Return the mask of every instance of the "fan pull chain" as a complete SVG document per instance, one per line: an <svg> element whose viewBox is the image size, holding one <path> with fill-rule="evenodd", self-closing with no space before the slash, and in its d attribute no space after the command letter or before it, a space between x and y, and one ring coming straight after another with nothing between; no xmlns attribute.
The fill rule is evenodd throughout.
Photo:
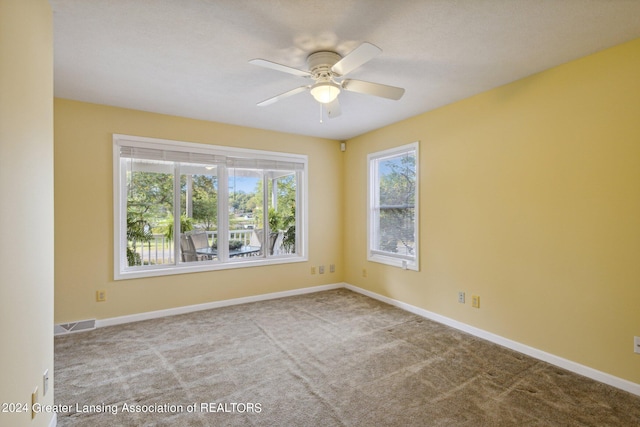
<svg viewBox="0 0 640 427"><path fill-rule="evenodd" d="M319 119L320 124L323 124L323 116L322 105L323 104L319 103L320 109L320 121Z"/></svg>

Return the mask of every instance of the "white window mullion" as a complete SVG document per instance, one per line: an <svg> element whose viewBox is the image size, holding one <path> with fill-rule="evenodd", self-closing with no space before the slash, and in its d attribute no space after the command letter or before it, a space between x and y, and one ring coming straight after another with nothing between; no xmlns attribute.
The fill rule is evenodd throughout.
<svg viewBox="0 0 640 427"><path fill-rule="evenodd" d="M270 253L271 245L270 243L271 239L270 237L271 231L269 227L268 208L269 204L268 179L269 179L267 174L263 169L262 173L263 195L263 231L264 229L263 238L263 256L268 258L271 254Z"/></svg>
<svg viewBox="0 0 640 427"><path fill-rule="evenodd" d="M373 226L372 234L373 240L372 249L379 249L380 237L380 196L379 177L378 168L379 162L377 159L374 163L374 167L372 172L373 176L373 204L372 208Z"/></svg>
<svg viewBox="0 0 640 427"><path fill-rule="evenodd" d="M174 163L173 209L173 219L174 221L173 226L174 262L177 266L181 260L181 252L180 235L185 232L181 228L181 201L180 195L181 191L180 184L180 168L179 163Z"/></svg>
<svg viewBox="0 0 640 427"><path fill-rule="evenodd" d="M121 162L121 172L119 177L120 181L118 186L119 190L118 198L116 206L119 206L119 219L121 230L118 234L119 244L119 252L114 259L120 259L121 265L128 266L127 253L127 248L128 244L127 235L127 195L128 191L127 176L128 165L132 164L132 161L122 160L117 160Z"/></svg>
<svg viewBox="0 0 640 427"><path fill-rule="evenodd" d="M296 197L295 206L296 210L295 225L296 229L295 238L295 253L299 255L303 253L304 243L302 240L302 236L306 234L302 230L303 225L301 212L304 212L302 194L305 192L301 190L303 185L302 179L302 175L301 171L297 171L295 177L296 175Z"/></svg>
<svg viewBox="0 0 640 427"><path fill-rule="evenodd" d="M186 177L186 198L185 215L188 217L193 217L193 175L190 173L185 175Z"/></svg>
<svg viewBox="0 0 640 427"><path fill-rule="evenodd" d="M228 205L229 197L228 170L226 166L218 166L218 219L217 242L217 252L219 261L226 262L229 257L229 204Z"/></svg>
<svg viewBox="0 0 640 427"><path fill-rule="evenodd" d="M272 203L274 210L278 211L278 196L277 198L278 192L278 178L271 178L272 191L271 192Z"/></svg>

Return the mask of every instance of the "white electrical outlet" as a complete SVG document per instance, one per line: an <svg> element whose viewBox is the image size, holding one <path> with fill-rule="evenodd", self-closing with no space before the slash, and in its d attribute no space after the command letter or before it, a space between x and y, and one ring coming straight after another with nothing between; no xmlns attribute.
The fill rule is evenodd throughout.
<svg viewBox="0 0 640 427"><path fill-rule="evenodd" d="M319 274L323 274L325 273L325 269L324 265L320 265L322 266L319 266Z"/></svg>
<svg viewBox="0 0 640 427"><path fill-rule="evenodd" d="M465 302L465 292L458 292L458 302L464 304Z"/></svg>
<svg viewBox="0 0 640 427"><path fill-rule="evenodd" d="M639 336L635 336L634 339L634 352L640 354L640 338Z"/></svg>

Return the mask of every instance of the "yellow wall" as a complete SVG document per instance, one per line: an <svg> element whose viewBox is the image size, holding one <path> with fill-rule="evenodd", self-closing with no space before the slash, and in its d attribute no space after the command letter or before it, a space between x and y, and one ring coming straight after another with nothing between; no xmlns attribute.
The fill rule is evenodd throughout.
<svg viewBox="0 0 640 427"><path fill-rule="evenodd" d="M345 241L345 281L622 378L640 384L640 355L633 353L633 336L640 336L640 64L640 43L638 39L350 140L346 154L345 223L352 237ZM421 271L417 273L366 262L366 155L371 152L420 140L420 231ZM481 309L470 308L471 294L481 296ZM467 305L457 303L457 291L467 292ZM368 269L368 278L362 278L362 268Z"/></svg>
<svg viewBox="0 0 640 427"><path fill-rule="evenodd" d="M342 225L341 214L342 154L336 141L266 131L66 100L55 99L55 323L94 318L100 319L235 298L296 289L342 281ZM309 262L117 281L113 281L113 238L112 137L114 133L265 150L305 154L309 157ZM325 275L310 275L310 266L327 265ZM107 302L96 303L95 294L98 289L107 291ZM336 273L328 273L330 263L336 263Z"/></svg>
<svg viewBox="0 0 640 427"><path fill-rule="evenodd" d="M0 403L11 402L31 405L31 392L38 388L38 402L53 405L53 182L53 54L52 13L47 0L0 0L0 222L2 229L0 236L0 396ZM38 414L33 422L29 411L21 413L0 413L0 426L47 426L53 414ZM50 376L49 392L43 397L43 372L48 369Z"/></svg>

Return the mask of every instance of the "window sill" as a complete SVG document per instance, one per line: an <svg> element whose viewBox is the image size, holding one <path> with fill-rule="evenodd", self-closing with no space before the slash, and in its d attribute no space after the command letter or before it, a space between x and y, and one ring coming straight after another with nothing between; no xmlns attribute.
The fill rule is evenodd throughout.
<svg viewBox="0 0 640 427"><path fill-rule="evenodd" d="M122 272L115 272L114 276L114 280L122 280L151 277L175 275L232 269L238 269L263 266L304 262L308 261L307 257L288 256L278 257L278 258L251 260L233 261L222 263L216 261L195 263L191 264L183 264L176 266L166 267L158 266L157 268L135 269L129 270Z"/></svg>
<svg viewBox="0 0 640 427"><path fill-rule="evenodd" d="M375 254L370 253L367 257L368 261L379 263L407 270L415 271L419 271L419 267L416 260L408 260L404 258Z"/></svg>

